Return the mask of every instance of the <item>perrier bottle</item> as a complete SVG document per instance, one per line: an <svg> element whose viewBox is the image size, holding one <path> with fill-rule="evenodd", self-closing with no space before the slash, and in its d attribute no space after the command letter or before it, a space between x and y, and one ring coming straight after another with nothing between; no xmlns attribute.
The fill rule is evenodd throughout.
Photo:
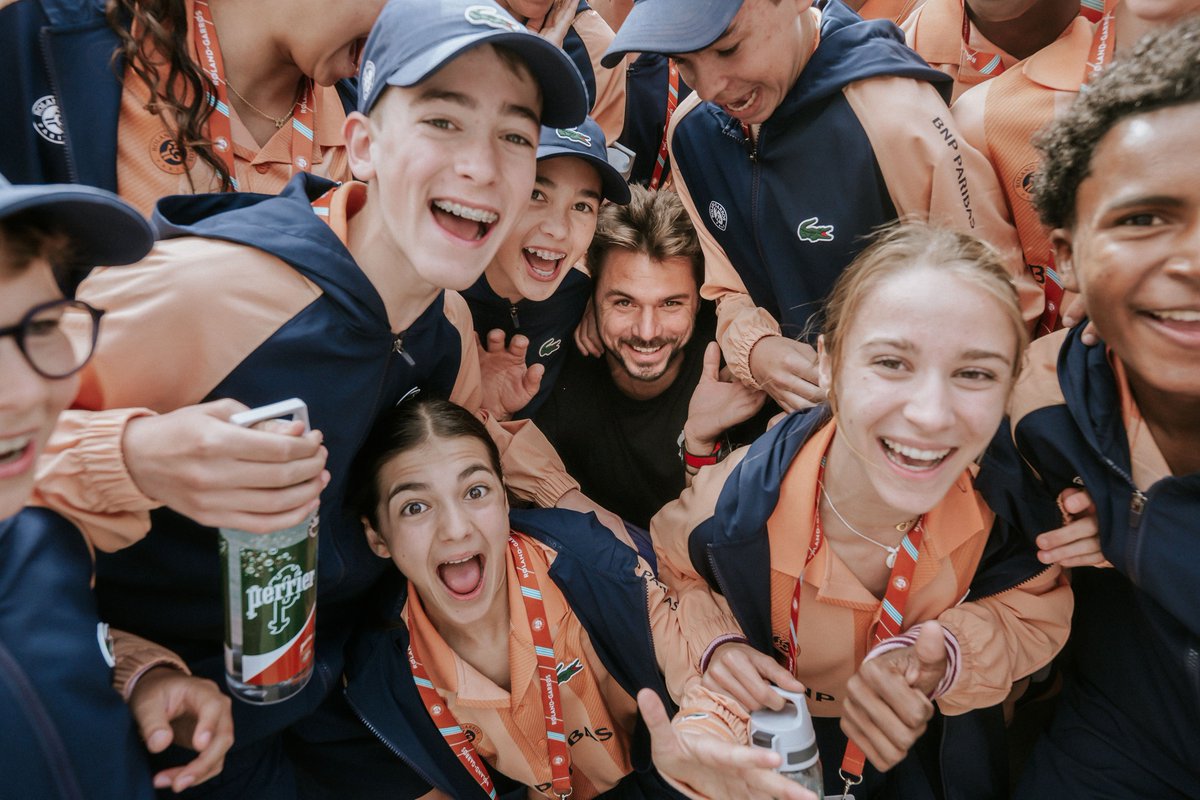
<svg viewBox="0 0 1200 800"><path fill-rule="evenodd" d="M234 697L253 703L265 704L281 701L303 690L312 673L314 664L319 514L316 510L297 526L263 535L232 529L220 529L220 553L224 586L225 626L224 646L226 681ZM230 421L247 426L289 415L308 426L307 409L303 402L295 399L234 415Z"/></svg>

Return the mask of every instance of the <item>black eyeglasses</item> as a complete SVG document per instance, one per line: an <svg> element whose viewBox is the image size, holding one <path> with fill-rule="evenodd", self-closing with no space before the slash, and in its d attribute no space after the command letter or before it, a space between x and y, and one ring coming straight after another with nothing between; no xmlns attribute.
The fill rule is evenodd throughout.
<svg viewBox="0 0 1200 800"><path fill-rule="evenodd" d="M35 372L48 379L59 379L67 377L82 369L93 355L98 335L100 320L104 312L82 301L69 299L61 299L34 306L27 311L18 324L0 328L0 338L12 336L22 354Z"/></svg>

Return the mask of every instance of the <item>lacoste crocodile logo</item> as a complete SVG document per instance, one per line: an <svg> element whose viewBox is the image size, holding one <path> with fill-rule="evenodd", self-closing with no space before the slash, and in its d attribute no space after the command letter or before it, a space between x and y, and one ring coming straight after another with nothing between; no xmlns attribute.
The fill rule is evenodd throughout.
<svg viewBox="0 0 1200 800"><path fill-rule="evenodd" d="M835 239L833 225L823 225L819 224L818 218L814 216L804 220L799 225L797 229L797 235L802 242L813 243L818 243L832 241Z"/></svg>
<svg viewBox="0 0 1200 800"><path fill-rule="evenodd" d="M559 684L564 684L577 674L583 671L584 667L578 658L565 665L563 662L559 662L556 669L557 675L557 680Z"/></svg>
<svg viewBox="0 0 1200 800"><path fill-rule="evenodd" d="M483 25L497 29L518 32L525 30L519 23L491 7L483 5L473 5L465 9L465 20L474 25Z"/></svg>
<svg viewBox="0 0 1200 800"><path fill-rule="evenodd" d="M592 144L591 137L574 128L563 129L563 127L555 130L556 136L567 141L574 142L590 148Z"/></svg>
<svg viewBox="0 0 1200 800"><path fill-rule="evenodd" d="M543 342L538 349L538 355L543 358L547 357L558 351L562 344L562 340L558 338L552 338Z"/></svg>

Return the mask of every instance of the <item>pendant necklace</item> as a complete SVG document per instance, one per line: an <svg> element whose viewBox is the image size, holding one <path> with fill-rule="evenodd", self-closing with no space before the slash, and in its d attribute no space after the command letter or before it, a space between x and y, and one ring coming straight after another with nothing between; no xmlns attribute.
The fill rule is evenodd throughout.
<svg viewBox="0 0 1200 800"><path fill-rule="evenodd" d="M885 561L886 565L889 569L894 568L900 546L889 546L857 530L842 516L834 504L831 497L824 488L823 484L819 484L819 490L835 515L850 532L885 551L887 555ZM909 520L895 526L898 531L904 533L912 527L913 521Z"/></svg>

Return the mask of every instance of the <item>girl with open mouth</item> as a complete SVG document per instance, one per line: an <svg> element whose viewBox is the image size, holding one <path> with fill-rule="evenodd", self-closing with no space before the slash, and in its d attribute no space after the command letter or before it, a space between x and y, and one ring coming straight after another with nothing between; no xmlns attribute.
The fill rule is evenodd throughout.
<svg viewBox="0 0 1200 800"><path fill-rule="evenodd" d="M682 497L655 516L651 529L664 579L693 615L693 638L710 642L700 661L705 686L733 695L750 711L783 703L768 683L808 694L824 765L827 793L841 797L848 781L856 798L937 796L932 786L965 787L963 796L986 797L976 787L993 785L996 798L1008 794L988 776L1006 773L1006 750L994 717L1013 684L1047 664L1066 640L1072 599L1060 568L1039 563L1033 545L991 513L973 487L974 465L1001 423L1028 338L1013 285L993 250L971 237L921 224L908 224L885 231L841 276L826 306L824 332L818 342L820 383L828 391L829 405L790 414L752 445L715 466L702 468ZM746 724L741 719L726 735L744 741Z"/></svg>
<svg viewBox="0 0 1200 800"><path fill-rule="evenodd" d="M636 552L618 541L592 517L555 509L510 512L495 446L477 417L442 399L415 399L402 404L378 423L356 465L357 507L362 513L370 548L398 568L382 622L361 634L349 653L346 697L365 725L349 759L373 765L371 786L341 786L348 797L527 797L531 788L548 797L680 798L677 785L709 797L812 798L773 769L777 755L726 741L708 731L716 718L737 713L733 700L701 688L693 667L697 653L684 635L675 599ZM395 778L379 783L374 763L392 760ZM682 705L673 727L667 718L673 697Z"/></svg>

